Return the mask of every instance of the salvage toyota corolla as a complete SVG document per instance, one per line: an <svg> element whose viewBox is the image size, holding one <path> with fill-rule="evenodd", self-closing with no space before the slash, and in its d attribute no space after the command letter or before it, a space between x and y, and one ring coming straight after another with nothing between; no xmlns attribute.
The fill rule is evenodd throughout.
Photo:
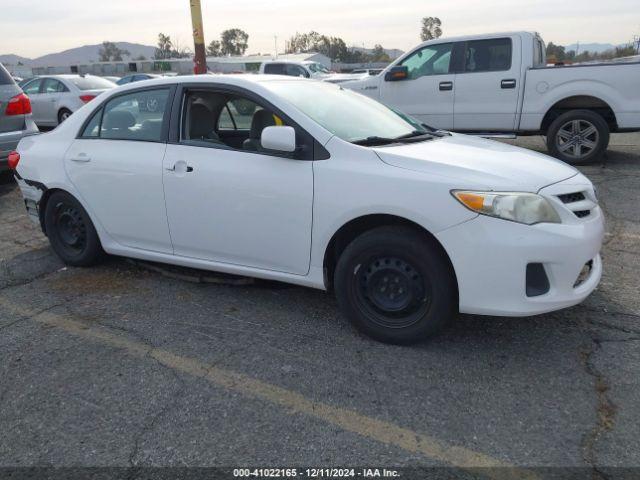
<svg viewBox="0 0 640 480"><path fill-rule="evenodd" d="M604 221L591 182L575 169L545 155L486 140L434 130L375 101L332 84L279 76L209 76L166 78L128 85L102 94L49 133L23 139L10 158L30 216L41 226L58 256L69 265L89 266L105 253L335 290L341 310L357 327L378 340L411 344L436 332L459 312L508 316L534 315L578 304L598 285L602 269L600 255Z"/></svg>

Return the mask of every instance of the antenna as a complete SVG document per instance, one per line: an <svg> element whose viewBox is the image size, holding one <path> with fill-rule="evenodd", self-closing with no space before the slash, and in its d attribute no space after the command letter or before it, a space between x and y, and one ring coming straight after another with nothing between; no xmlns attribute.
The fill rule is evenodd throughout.
<svg viewBox="0 0 640 480"><path fill-rule="evenodd" d="M275 59L279 58L278 57L278 50L277 35L274 35L274 39L275 53Z"/></svg>

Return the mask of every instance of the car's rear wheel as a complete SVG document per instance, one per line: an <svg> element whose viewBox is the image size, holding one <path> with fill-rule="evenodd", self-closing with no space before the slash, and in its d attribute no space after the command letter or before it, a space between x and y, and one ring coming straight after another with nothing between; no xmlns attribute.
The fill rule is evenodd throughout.
<svg viewBox="0 0 640 480"><path fill-rule="evenodd" d="M597 160L604 152L608 146L610 134L608 125L601 115L589 110L573 110L565 113L557 117L550 125L547 134L547 146L550 153L555 157L573 165L587 164Z"/></svg>
<svg viewBox="0 0 640 480"><path fill-rule="evenodd" d="M58 113L58 124L62 123L66 120L72 115L71 111L65 108L62 108Z"/></svg>
<svg viewBox="0 0 640 480"><path fill-rule="evenodd" d="M95 228L87 213L77 200L68 193L60 191L53 193L46 203L44 216L46 232L54 251L66 264L74 266L89 266L98 262L104 254Z"/></svg>
<svg viewBox="0 0 640 480"><path fill-rule="evenodd" d="M364 233L349 244L339 258L335 273L335 287L337 299L342 311L356 327L368 335L383 342L399 344L409 344L423 340L436 333L455 316L457 296L455 278L447 259L439 246L416 230L406 227L380 227Z"/></svg>

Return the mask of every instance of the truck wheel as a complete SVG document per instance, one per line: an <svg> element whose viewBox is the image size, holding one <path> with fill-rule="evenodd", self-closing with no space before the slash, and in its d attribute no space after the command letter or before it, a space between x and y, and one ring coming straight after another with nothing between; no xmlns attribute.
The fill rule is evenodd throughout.
<svg viewBox="0 0 640 480"><path fill-rule="evenodd" d="M397 344L409 344L419 342L436 333L455 316L457 307L456 283L448 261L438 246L413 229L405 227L380 227L364 233L349 244L339 258L335 273L335 289L338 302L342 312L360 331L382 342Z"/></svg>
<svg viewBox="0 0 640 480"><path fill-rule="evenodd" d="M104 254L99 238L92 222L87 213L78 201L72 196L65 192L59 191L53 193L46 203L44 215L45 227L51 246L60 259L67 265L78 266L89 266L98 262Z"/></svg>
<svg viewBox="0 0 640 480"><path fill-rule="evenodd" d="M562 114L553 121L547 132L547 147L551 155L573 165L587 164L595 161L602 155L608 146L610 133L606 121L598 114L589 110L574 110Z"/></svg>

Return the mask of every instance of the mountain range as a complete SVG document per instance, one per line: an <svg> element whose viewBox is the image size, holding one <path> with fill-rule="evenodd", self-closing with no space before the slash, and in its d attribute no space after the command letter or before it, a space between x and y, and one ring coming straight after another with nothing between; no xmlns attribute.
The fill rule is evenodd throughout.
<svg viewBox="0 0 640 480"><path fill-rule="evenodd" d="M95 44L69 49L61 52L49 54L32 59L12 54L0 55L0 63L7 65L18 65L19 62L26 67L47 66L62 66L74 64L79 64L95 62L99 62L99 51L103 44ZM123 56L124 61L130 58L136 58L142 55L148 59L153 57L156 47L141 44L126 42L114 42L119 49L130 51L130 56Z"/></svg>

